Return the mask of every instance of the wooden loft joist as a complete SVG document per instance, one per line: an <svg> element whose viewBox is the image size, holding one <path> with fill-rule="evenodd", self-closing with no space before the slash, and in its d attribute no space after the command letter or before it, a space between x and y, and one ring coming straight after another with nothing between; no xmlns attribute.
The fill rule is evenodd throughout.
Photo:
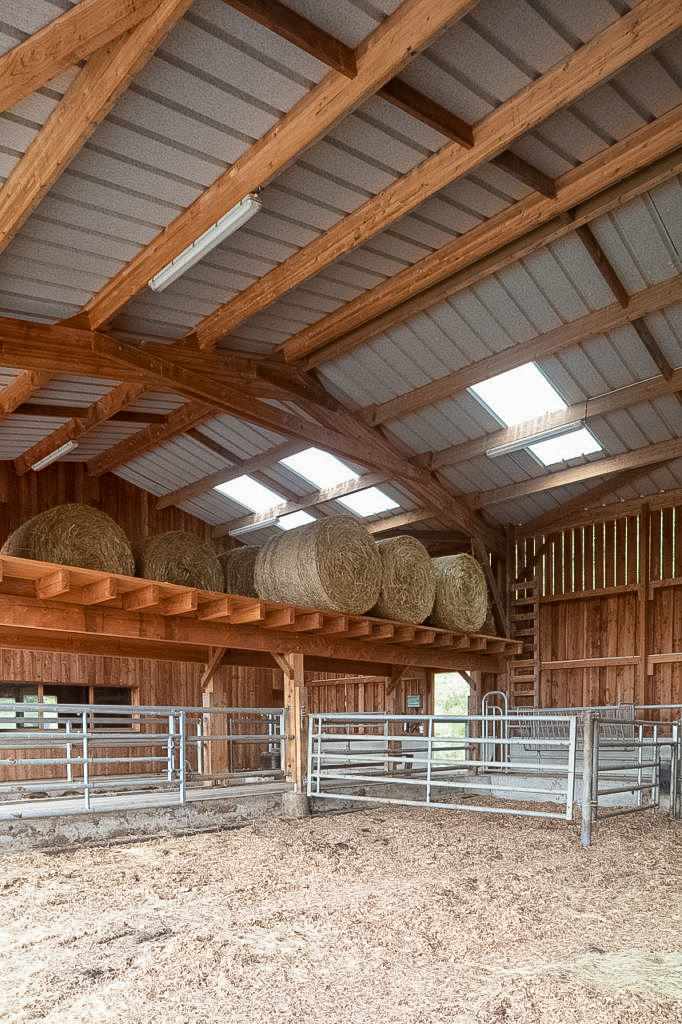
<svg viewBox="0 0 682 1024"><path fill-rule="evenodd" d="M116 654L135 649L135 656L159 660L174 659L174 649L184 652L199 649L204 654L210 648L227 648L232 654L227 663L239 664L242 651L248 665L254 657L289 651L313 658L312 665L354 666L363 673L370 664L379 672L395 664L440 670L468 669L503 672L506 655L514 653L519 645L505 638L449 631L356 615L349 615L210 592L125 576L10 557L0 557L0 640L11 646L24 646L29 638L39 647Z"/></svg>

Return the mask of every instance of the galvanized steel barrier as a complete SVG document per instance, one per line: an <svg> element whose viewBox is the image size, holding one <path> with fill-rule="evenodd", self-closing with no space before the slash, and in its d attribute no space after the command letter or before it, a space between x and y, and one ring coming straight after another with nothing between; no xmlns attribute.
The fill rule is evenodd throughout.
<svg viewBox="0 0 682 1024"><path fill-rule="evenodd" d="M523 753L529 739L517 730L517 716L496 711L493 715L468 716L357 714L313 714L309 716L308 795L315 798L404 804L572 820L576 766L577 716L543 714L543 724L557 724L557 735L544 737L542 742L553 750L555 758L545 769ZM529 808L528 801L545 802L551 800L564 809ZM504 804L492 802L500 795L505 797ZM460 736L447 735L458 728Z"/></svg>
<svg viewBox="0 0 682 1024"><path fill-rule="evenodd" d="M118 795L121 806L139 791L158 793L157 806L186 803L188 787L237 781L243 783L283 777L279 765L284 763L284 709L167 707L3 702L0 708L0 817L9 804L13 809L38 798L70 801L72 806L58 813L90 811L101 808L100 797ZM251 747L252 757L236 757L236 748ZM239 767L239 761L257 762L259 767Z"/></svg>

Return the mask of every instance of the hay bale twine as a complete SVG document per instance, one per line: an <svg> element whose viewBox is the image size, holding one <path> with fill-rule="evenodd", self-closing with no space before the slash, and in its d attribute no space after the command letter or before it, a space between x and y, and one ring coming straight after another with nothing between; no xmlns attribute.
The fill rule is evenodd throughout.
<svg viewBox="0 0 682 1024"><path fill-rule="evenodd" d="M435 572L428 551L420 541L408 534L376 542L382 562L382 583L378 602L372 610L372 614L381 617L418 624L423 622L431 612L435 596L436 581Z"/></svg>
<svg viewBox="0 0 682 1024"><path fill-rule="evenodd" d="M226 593L240 595L254 598L258 597L254 579L255 561L260 549L255 546L242 546L218 555L224 574L225 583L224 588Z"/></svg>
<svg viewBox="0 0 682 1024"><path fill-rule="evenodd" d="M135 571L133 552L127 537L115 521L105 513L90 506L73 503L56 506L35 516L23 523L10 535L2 546L1 554L133 576Z"/></svg>
<svg viewBox="0 0 682 1024"><path fill-rule="evenodd" d="M319 520L272 538L263 547L256 558L254 576L257 593L262 599L361 615L376 604L381 587L381 560L376 543L370 533L353 517L341 515Z"/></svg>
<svg viewBox="0 0 682 1024"><path fill-rule="evenodd" d="M482 567L476 559L466 553L433 558L432 562L436 577L436 594L432 613L429 620L430 624L439 628L475 632L480 630L485 620L488 606L487 586Z"/></svg>
<svg viewBox="0 0 682 1024"><path fill-rule="evenodd" d="M184 531L171 531L146 538L134 546L136 569L136 575L148 579L222 593L224 586L224 577L222 568L216 552L212 545L195 534Z"/></svg>

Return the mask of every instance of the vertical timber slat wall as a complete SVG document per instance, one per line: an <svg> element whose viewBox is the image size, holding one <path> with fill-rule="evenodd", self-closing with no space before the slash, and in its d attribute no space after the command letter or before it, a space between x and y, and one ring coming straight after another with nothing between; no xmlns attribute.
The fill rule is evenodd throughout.
<svg viewBox="0 0 682 1024"><path fill-rule="evenodd" d="M538 637L540 654L540 673L537 702L541 708L625 703L646 704L682 703L682 505L665 504L663 495L654 508L644 503L635 514L630 503L623 515L573 526L538 537L520 537L516 543L516 566L522 568L534 551L543 551L536 568L540 589Z"/></svg>

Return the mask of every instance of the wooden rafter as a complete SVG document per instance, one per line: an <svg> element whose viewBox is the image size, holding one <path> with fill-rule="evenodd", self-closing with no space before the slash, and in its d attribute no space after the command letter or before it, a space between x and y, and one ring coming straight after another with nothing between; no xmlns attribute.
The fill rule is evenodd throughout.
<svg viewBox="0 0 682 1024"><path fill-rule="evenodd" d="M23 157L15 167L0 191L0 252L4 248L111 108L192 1L188 0L162 0L160 4L118 3L113 5L120 14L130 7L137 15L141 9L148 17L134 28L115 39L111 37L93 53ZM56 21L61 22L85 8L89 10L96 7L100 21L105 20L104 8L112 7L108 0L83 0L80 4Z"/></svg>
<svg viewBox="0 0 682 1024"><path fill-rule="evenodd" d="M301 15L278 0L224 0L228 5L277 34L323 63L349 78L355 77L357 70L354 50Z"/></svg>
<svg viewBox="0 0 682 1024"><path fill-rule="evenodd" d="M374 93L400 70L438 34L474 6L474 0L406 0L356 49L357 73L352 80L333 70L279 121L188 208L172 222L121 271L82 308L82 320L91 327L99 327L108 322L129 299L146 286L150 278L246 195L265 184L345 115Z"/></svg>
<svg viewBox="0 0 682 1024"><path fill-rule="evenodd" d="M611 290L615 298L625 309L629 304L629 294L588 223L576 227L576 233L594 262L599 272Z"/></svg>
<svg viewBox="0 0 682 1024"><path fill-rule="evenodd" d="M556 201L537 194L531 195L420 261L291 337L281 347L284 357L309 369L341 356L415 316L553 240L570 234L580 222L586 222L629 201L641 192L677 174L682 168L682 151L679 147L682 118L682 105L558 179Z"/></svg>
<svg viewBox="0 0 682 1024"><path fill-rule="evenodd" d="M28 472L35 463L68 442L76 440L99 424L108 420L125 406L136 400L145 390L144 385L127 384L122 384L90 406L82 410L82 414L61 426L33 446L14 461L14 468L18 475Z"/></svg>
<svg viewBox="0 0 682 1024"><path fill-rule="evenodd" d="M664 378L669 381L673 380L674 373L674 369L664 354L661 348L644 319L640 317L633 321L632 325L650 356Z"/></svg>
<svg viewBox="0 0 682 1024"><path fill-rule="evenodd" d="M134 27L153 12L158 0L81 0L81 2L52 21L0 58L0 111L6 110L56 77Z"/></svg>
<svg viewBox="0 0 682 1024"><path fill-rule="evenodd" d="M23 371L8 385L0 391L0 420L12 414L50 378L50 374L33 371Z"/></svg>
<svg viewBox="0 0 682 1024"><path fill-rule="evenodd" d="M637 467L644 467L664 461L668 461L682 456L682 439L676 438L623 454L597 460L575 467L546 474L540 477L467 496L472 508L482 508L530 495Z"/></svg>
<svg viewBox="0 0 682 1024"><path fill-rule="evenodd" d="M499 107L475 128L476 146L464 151L460 143L450 143L255 282L233 299L201 321L191 335L201 347L210 346L249 317L344 254L383 230L440 189L496 156L531 128L578 97L682 25L682 12L676 0L643 0L636 8ZM282 346L287 360L309 354L297 347L293 356L294 338Z"/></svg>
<svg viewBox="0 0 682 1024"><path fill-rule="evenodd" d="M249 515L215 526L212 532L213 537L218 538L230 533L235 530L256 525L275 516L279 517L298 511L304 510L387 481L384 473L373 473L362 475L356 479L345 482L333 488L311 492L298 498L282 504L268 511L253 515Z"/></svg>
<svg viewBox="0 0 682 1024"><path fill-rule="evenodd" d="M230 459L231 465L219 470L183 487L163 495L158 499L156 507L160 509L175 505L208 491L219 484L228 482L238 476L255 472L272 466L281 459L286 458L301 450L301 444L294 442L285 442L284 444L246 460L242 460L234 456ZM204 439L199 440L204 444Z"/></svg>
<svg viewBox="0 0 682 1024"><path fill-rule="evenodd" d="M662 376L625 387L598 397L577 403L562 410L500 430L494 433L421 456L417 456L414 461L434 471L481 455L491 448L580 420L588 420L619 409L628 409L642 402L647 402L682 390L682 370L677 370L667 379Z"/></svg>
<svg viewBox="0 0 682 1024"><path fill-rule="evenodd" d="M462 369L446 375L396 398L366 409L364 415L367 421L375 425L404 416L417 410L451 397L476 383L530 361L540 359L571 348L590 338L626 325L641 316L682 300L682 274L672 279L642 290L632 295L627 309L616 303L561 326L527 342L520 343L493 355L477 361Z"/></svg>

